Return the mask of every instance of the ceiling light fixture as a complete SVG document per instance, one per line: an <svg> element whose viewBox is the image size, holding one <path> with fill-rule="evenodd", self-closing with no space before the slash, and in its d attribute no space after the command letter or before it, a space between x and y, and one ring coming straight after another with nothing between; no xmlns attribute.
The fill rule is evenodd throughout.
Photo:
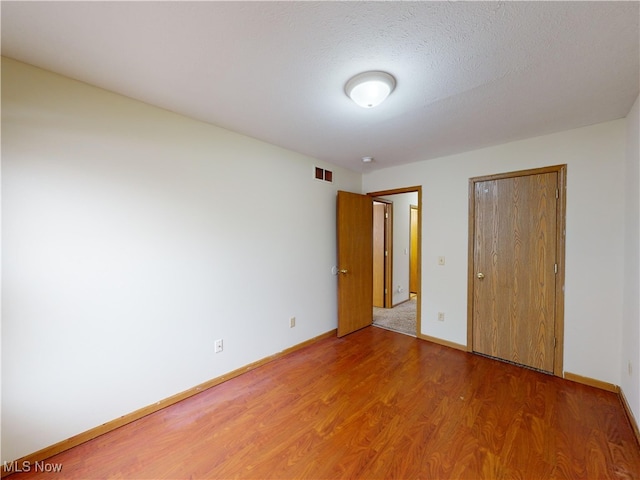
<svg viewBox="0 0 640 480"><path fill-rule="evenodd" d="M383 102L394 89L396 85L396 81L394 77L388 73L380 71L370 71L361 73L351 78L345 85L345 93L358 105L365 108L371 108L376 106Z"/></svg>
<svg viewBox="0 0 640 480"><path fill-rule="evenodd" d="M364 156L366 157L362 157L362 162L365 163L371 163L373 161L373 157L369 156Z"/></svg>

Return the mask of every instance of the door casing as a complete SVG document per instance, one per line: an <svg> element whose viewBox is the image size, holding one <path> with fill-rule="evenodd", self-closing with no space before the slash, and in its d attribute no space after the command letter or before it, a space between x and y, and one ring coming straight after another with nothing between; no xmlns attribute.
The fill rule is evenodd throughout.
<svg viewBox="0 0 640 480"><path fill-rule="evenodd" d="M474 251L476 227L475 222L475 184L480 182L556 172L558 176L558 192L556 212L556 256L558 268L555 287L555 331L556 347L554 353L554 362L553 375L563 377L564 317L565 252L566 212L566 164L546 167L471 178L469 180L469 230L468 259L467 342L467 351L473 352L474 308L474 284L475 278Z"/></svg>

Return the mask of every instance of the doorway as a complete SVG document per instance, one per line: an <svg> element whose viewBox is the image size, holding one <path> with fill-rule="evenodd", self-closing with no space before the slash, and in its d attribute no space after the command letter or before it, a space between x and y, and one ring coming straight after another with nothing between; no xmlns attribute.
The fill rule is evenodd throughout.
<svg viewBox="0 0 640 480"><path fill-rule="evenodd" d="M374 282L373 325L414 336L420 336L420 223L421 187L406 188L368 193L374 200Z"/></svg>
<svg viewBox="0 0 640 480"><path fill-rule="evenodd" d="M418 234L417 257L418 269L415 322L416 326L412 334L421 338L421 222L422 186L376 192L365 195L342 191L337 192L336 212L337 222L337 265L332 268L333 273L337 275L338 301L338 325L337 334L340 337L373 324L373 198L406 193L416 192L418 211L417 226Z"/></svg>
<svg viewBox="0 0 640 480"><path fill-rule="evenodd" d="M561 376L563 368L564 254L566 165L472 178L469 182L468 349L474 352Z"/></svg>

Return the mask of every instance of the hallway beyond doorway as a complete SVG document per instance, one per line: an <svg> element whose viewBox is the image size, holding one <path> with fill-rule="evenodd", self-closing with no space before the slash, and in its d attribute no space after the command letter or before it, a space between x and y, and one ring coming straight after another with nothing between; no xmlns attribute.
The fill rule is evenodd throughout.
<svg viewBox="0 0 640 480"><path fill-rule="evenodd" d="M373 325L382 328L416 337L417 327L416 311L417 309L417 295L413 294L409 300L400 304L393 308L383 308L373 307Z"/></svg>

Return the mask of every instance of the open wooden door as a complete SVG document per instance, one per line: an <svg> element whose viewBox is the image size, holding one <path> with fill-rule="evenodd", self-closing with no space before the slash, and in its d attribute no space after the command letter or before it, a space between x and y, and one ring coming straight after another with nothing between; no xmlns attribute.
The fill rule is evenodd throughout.
<svg viewBox="0 0 640 480"><path fill-rule="evenodd" d="M418 215L418 207L415 205L410 205L410 247L409 264L410 262L409 270L410 274L409 279L409 287L410 293L418 293Z"/></svg>
<svg viewBox="0 0 640 480"><path fill-rule="evenodd" d="M373 300L373 202L370 196L341 191L338 191L337 204L337 242L338 276L338 337L343 336L372 324L373 316L372 306Z"/></svg>

